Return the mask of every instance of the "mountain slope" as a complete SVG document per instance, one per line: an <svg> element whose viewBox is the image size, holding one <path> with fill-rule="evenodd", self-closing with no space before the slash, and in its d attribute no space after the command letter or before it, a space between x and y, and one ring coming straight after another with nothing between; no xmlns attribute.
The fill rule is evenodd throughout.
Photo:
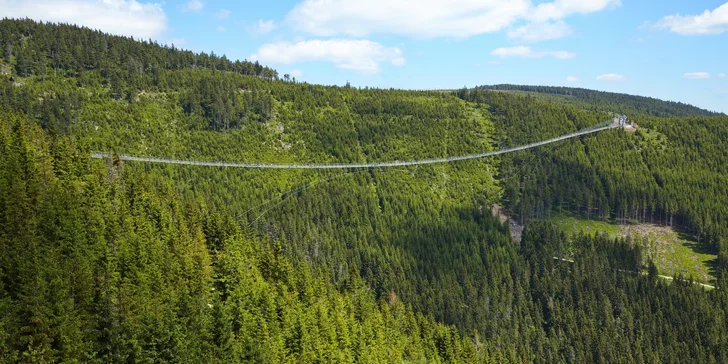
<svg viewBox="0 0 728 364"><path fill-rule="evenodd" d="M532 93L553 102L563 103L583 108L592 109L608 112L614 112L630 116L647 115L663 117L670 116L710 116L723 115L719 113L701 109L692 105L671 101L665 101L649 97L599 91L579 88L548 86L534 86L502 84L498 85L488 85L476 87L481 90L513 91Z"/></svg>
<svg viewBox="0 0 728 364"><path fill-rule="evenodd" d="M504 188L504 205L523 222L535 218L548 217L552 211L566 211L613 221L623 224L629 221L677 226L692 234L701 247L720 257L714 266L719 277L728 266L728 190L727 149L722 140L728 137L728 116L699 116L662 118L638 115L630 118L640 126L634 133L612 130L594 136L503 157L501 168L501 181ZM464 99L478 102L489 109L497 129L503 131L503 139L507 144L512 140L521 143L539 140L549 133L564 130L570 118L570 107L560 103L554 104L534 96L505 92L476 90L472 92L458 92Z"/></svg>
<svg viewBox="0 0 728 364"><path fill-rule="evenodd" d="M0 249L5 252L0 269L0 354L10 362L22 358L52 361L300 361L480 361L511 362L728 360L725 290L706 292L679 279L673 285L636 273L648 264L635 241L594 237L569 237L547 225L529 224L520 245L511 240L507 227L490 214L489 204L520 196L526 213L547 213L554 193L581 209L585 197L599 190L585 188L584 181L624 182L618 173L603 173L590 157L614 152L609 146L616 134L623 145L634 142L634 137L616 133L601 134L552 146L563 154L532 151L550 180L518 179L521 153L512 158L476 160L412 168L376 169L336 174L318 171L280 171L157 165L90 158L92 150L166 157L257 162L344 162L413 159L479 152L563 134L604 121L608 113L499 92L479 91L493 99L461 98L446 93L330 87L279 81L274 77L189 64L183 67L158 67L187 53L119 37L119 48L151 48L128 59L104 55L110 48L79 48L79 60L94 55L108 61L79 68L76 63L54 63L55 45L22 30L25 21L2 20L0 27L16 44L3 64L11 73L0 77L0 229ZM69 40L92 32L72 27L34 24L35 34L69 33ZM17 64L25 51L37 61L29 73ZM576 177L561 190L555 182L568 175ZM612 218L611 199L599 213ZM553 257L571 257L575 264L562 264ZM142 62L148 52L159 57Z"/></svg>

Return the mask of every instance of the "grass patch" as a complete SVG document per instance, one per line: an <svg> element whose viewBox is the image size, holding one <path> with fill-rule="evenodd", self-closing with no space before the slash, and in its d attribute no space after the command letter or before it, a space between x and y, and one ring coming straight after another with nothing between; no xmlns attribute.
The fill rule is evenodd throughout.
<svg viewBox="0 0 728 364"><path fill-rule="evenodd" d="M713 269L717 261L717 256L704 251L699 244L686 236L666 227L660 227L656 231L640 232L636 233L644 237L643 241L646 255L654 261L661 274L671 276L681 274L687 277L691 277L696 281L704 283L709 283L714 281Z"/></svg>
<svg viewBox="0 0 728 364"><path fill-rule="evenodd" d="M599 232L604 232L613 237L624 236L632 236L642 241L644 259L652 259L661 275L672 276L680 274L686 277L692 277L696 282L710 283L715 281L715 267L717 263L717 256L707 251L697 242L687 234L682 234L670 227L645 224L637 224L621 225L601 220L590 220L578 215L562 214L555 214L549 221L568 234L577 234L581 233L593 235Z"/></svg>
<svg viewBox="0 0 728 364"><path fill-rule="evenodd" d="M571 214L562 213L555 215L550 219L551 223L559 227L562 231L573 235L581 233L593 235L597 232L605 232L611 236L615 237L620 235L621 230L620 226L603 220L591 220Z"/></svg>

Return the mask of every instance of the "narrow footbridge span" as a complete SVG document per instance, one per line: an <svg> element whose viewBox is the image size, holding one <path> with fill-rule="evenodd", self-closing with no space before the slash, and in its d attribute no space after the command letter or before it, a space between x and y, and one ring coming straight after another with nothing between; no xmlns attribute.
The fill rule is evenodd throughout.
<svg viewBox="0 0 728 364"><path fill-rule="evenodd" d="M567 134L550 139L505 149L480 153L458 156L406 161L373 162L369 163L347 163L325 164L287 164L265 163L241 163L183 160L127 155L122 154L116 155L103 152L96 152L92 154L92 158L102 159L114 156L120 160L167 164L190 165L221 167L244 168L273 169L345 169L366 168L393 167L443 163L464 160L481 158L510 153L540 146L588 134L596 133L605 130L623 127L620 123L609 121L607 126L603 123L590 128Z"/></svg>

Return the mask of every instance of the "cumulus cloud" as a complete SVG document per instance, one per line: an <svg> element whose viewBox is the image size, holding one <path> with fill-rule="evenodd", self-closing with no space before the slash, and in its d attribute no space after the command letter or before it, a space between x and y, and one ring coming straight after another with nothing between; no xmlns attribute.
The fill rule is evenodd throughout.
<svg viewBox="0 0 728 364"><path fill-rule="evenodd" d="M616 7L621 5L621 0L554 0L556 1L545 3L541 3L531 10L527 17L533 21L538 21L559 20L573 14L586 14L603 10L610 6Z"/></svg>
<svg viewBox="0 0 728 364"><path fill-rule="evenodd" d="M609 73L611 74L604 74L596 77L597 80L606 81L618 81L626 79L623 75L619 74Z"/></svg>
<svg viewBox="0 0 728 364"><path fill-rule="evenodd" d="M571 34L572 32L570 26L563 21L556 22L548 22L530 23L512 30L508 31L508 37L512 39L519 39L528 42L536 42L545 40L558 39Z"/></svg>
<svg viewBox="0 0 728 364"><path fill-rule="evenodd" d="M227 9L221 9L216 13L216 17L219 19L227 19L231 13L231 11Z"/></svg>
<svg viewBox="0 0 728 364"><path fill-rule="evenodd" d="M689 79L708 79L710 78L710 74L706 72L694 72L690 73L685 73L682 78Z"/></svg>
<svg viewBox="0 0 728 364"><path fill-rule="evenodd" d="M187 2L183 8L183 11L188 11L200 13L204 6L204 4L202 1L198 0L191 0ZM114 0L104 0L107 1L116 1Z"/></svg>
<svg viewBox="0 0 728 364"><path fill-rule="evenodd" d="M330 39L332 40L308 40L295 43L281 42L266 44L260 47L257 52L248 58L265 63L280 64L292 64L310 61L325 61L333 63L337 68L352 70L367 74L374 74L381 71L380 64L388 62L395 66L403 66L405 62L402 51L396 47L387 47L373 41L365 40Z"/></svg>
<svg viewBox="0 0 728 364"><path fill-rule="evenodd" d="M260 34L266 34L272 32L275 28L276 30L277 26L273 20L264 21L261 19L259 19L258 23L254 25L253 29L253 33Z"/></svg>
<svg viewBox="0 0 728 364"><path fill-rule="evenodd" d="M226 30L224 26L220 25L216 28L218 32L225 32Z"/></svg>
<svg viewBox="0 0 728 364"><path fill-rule="evenodd" d="M2 17L17 18L28 18L50 22L58 22L75 24L99 30L113 34L131 36L144 39L159 37L167 28L167 19L161 3L141 2L133 0L0 0L0 8L3 12Z"/></svg>
<svg viewBox="0 0 728 364"><path fill-rule="evenodd" d="M717 77L721 78L725 78L726 76L726 74L722 73Z"/></svg>
<svg viewBox="0 0 728 364"><path fill-rule="evenodd" d="M399 0L305 0L291 10L286 17L286 22L295 29L312 35L325 36L346 35L360 37L376 34L391 34L419 38L442 37L465 37L504 30L520 21L532 22L554 26L550 21L558 21L572 14L584 14L605 9L610 5L620 5L620 0L556 0L534 6L530 0Z"/></svg>
<svg viewBox="0 0 728 364"><path fill-rule="evenodd" d="M372 0L368 1L350 0L306 0L294 8L287 16L287 20L295 29L308 33L321 36L330 36L340 34L355 36L366 36L372 34L393 34L417 37L433 37L442 36L465 37L483 33L502 30L528 11L530 4L530 0L496 1L480 1L458 0L451 1L429 0Z"/></svg>
<svg viewBox="0 0 728 364"><path fill-rule="evenodd" d="M511 57L530 58L534 58L553 57L559 59L570 59L576 57L575 53L564 51L536 51L526 46L517 46L515 47L499 48L492 51L490 54L496 56L503 58Z"/></svg>
<svg viewBox="0 0 728 364"><path fill-rule="evenodd" d="M566 83L571 83L578 82L579 80L579 78L575 76L568 76L565 80Z"/></svg>
<svg viewBox="0 0 728 364"><path fill-rule="evenodd" d="M671 15L663 17L660 21L655 24L654 28L659 29L667 29L672 32L682 35L711 35L720 34L728 30L728 2L711 11L706 9L701 15L687 15L683 16L679 14Z"/></svg>

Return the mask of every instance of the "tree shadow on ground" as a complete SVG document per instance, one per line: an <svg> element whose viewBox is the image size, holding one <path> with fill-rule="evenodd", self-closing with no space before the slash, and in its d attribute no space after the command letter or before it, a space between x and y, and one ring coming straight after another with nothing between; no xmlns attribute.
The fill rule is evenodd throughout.
<svg viewBox="0 0 728 364"><path fill-rule="evenodd" d="M715 280L718 274L718 259L717 254L715 251L705 244L697 241L697 237L690 233L685 229L681 227L675 227L674 229L679 239L681 244L688 247L691 251L697 254L702 254L714 256L714 258L701 263L707 268L708 272L711 277L711 281Z"/></svg>

